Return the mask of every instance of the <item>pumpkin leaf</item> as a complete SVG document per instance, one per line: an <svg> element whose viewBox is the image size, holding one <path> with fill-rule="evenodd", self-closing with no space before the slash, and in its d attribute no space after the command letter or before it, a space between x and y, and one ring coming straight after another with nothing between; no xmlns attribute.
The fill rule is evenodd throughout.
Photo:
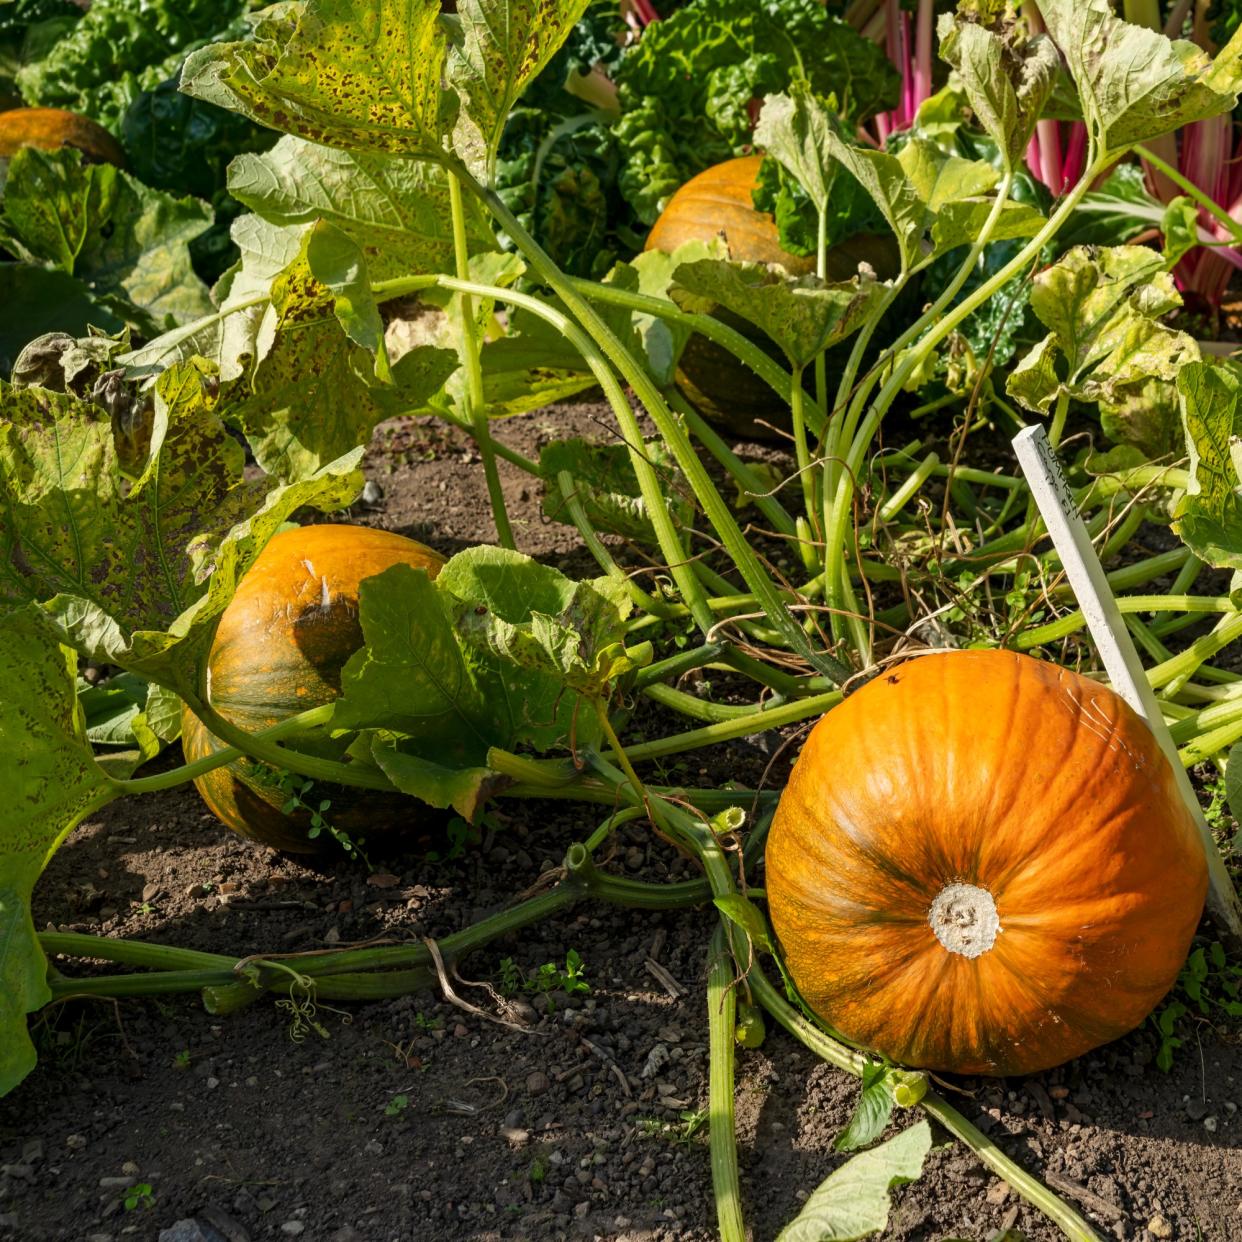
<svg viewBox="0 0 1242 1242"><path fill-rule="evenodd" d="M714 898L713 904L724 916L743 930L754 945L775 957L775 947L765 917L757 905L737 892Z"/></svg>
<svg viewBox="0 0 1242 1242"><path fill-rule="evenodd" d="M705 304L720 305L760 328L782 349L793 368L804 367L823 351L856 331L874 311L884 295L884 287L874 280L857 277L845 282L826 282L814 276L790 277L779 266L705 259L679 265L672 290L673 300L687 309L702 310Z"/></svg>
<svg viewBox="0 0 1242 1242"><path fill-rule="evenodd" d="M443 156L443 137L451 128L456 98L441 89L448 47L439 0L282 0L257 14L251 36L242 42L212 43L189 55L182 70L181 89L189 95L243 114L267 127L333 146L440 160Z"/></svg>
<svg viewBox="0 0 1242 1242"><path fill-rule="evenodd" d="M207 364L183 364L164 373L157 382L149 453L132 486L123 476L110 420L100 409L66 394L0 384L0 478L4 506L0 516L0 604L42 602L61 640L89 658L117 664L184 695L197 692L198 663L218 616L231 597L236 583L281 524L303 504L331 510L349 502L359 489L358 449L299 483L281 487L274 479L246 481L242 448L221 424Z"/></svg>
<svg viewBox="0 0 1242 1242"><path fill-rule="evenodd" d="M854 1151L869 1146L879 1138L889 1123L895 1102L888 1080L888 1067L882 1062L868 1062L864 1064L859 1098L848 1124L833 1143L837 1151Z"/></svg>
<svg viewBox="0 0 1242 1242"><path fill-rule="evenodd" d="M1188 363L1176 377L1192 483L1180 506L1174 529L1199 558L1216 567L1242 570L1242 486L1239 475L1239 435L1242 431L1242 367L1232 361L1216 364L1204 361Z"/></svg>
<svg viewBox="0 0 1242 1242"><path fill-rule="evenodd" d="M135 375L149 376L197 356L216 362L222 381L235 380L262 357L273 336L276 313L270 305L271 285L278 275L298 259L306 227L274 225L256 215L244 215L234 221L229 232L240 253L240 260L222 276L213 290L214 312L166 333L117 359Z"/></svg>
<svg viewBox="0 0 1242 1242"><path fill-rule="evenodd" d="M46 980L47 964L36 934L30 909L31 893L51 854L83 818L116 796L105 775L93 759L75 692L76 657L59 643L36 607L26 605L0 614L0 679L6 690L0 697L0 748L6 756L6 795L0 802L0 1096L12 1090L34 1067L36 1055L26 1029L26 1016L52 999Z"/></svg>
<svg viewBox="0 0 1242 1242"><path fill-rule="evenodd" d="M1107 0L1040 0L1039 8L1048 32L1067 62L1094 146L1101 156L1118 156L1131 146L1174 131L1191 122L1232 112L1242 85L1242 42L1237 33L1214 62L1194 42L1171 40L1156 31L1120 20Z"/></svg>
<svg viewBox="0 0 1242 1242"><path fill-rule="evenodd" d="M190 198L178 198L150 188L110 164L84 164L81 152L68 147L53 152L25 146L11 157L4 186L2 227L6 244L29 261L46 263L83 282L95 298L109 301L118 314L135 316L140 326L159 330L203 316L212 309L207 290L193 271L188 244L209 228L213 215L208 205Z"/></svg>
<svg viewBox="0 0 1242 1242"><path fill-rule="evenodd" d="M401 381L394 389L371 381L377 364L370 351L350 338L341 321L380 350L383 343L382 325L368 292L358 294L357 273L351 282L346 257L337 246L321 265L340 285L331 290L314 276L310 251L316 237L323 238L330 226L316 226L303 232L300 255L271 285L271 303L275 318L269 336L266 318L255 342L263 357L251 373L235 381L222 396L228 418L242 427L260 466L270 474L290 482L311 476L327 463L369 440L372 429L386 417L424 406L458 367L452 352L424 346L408 352L390 377ZM347 238L343 246L359 254ZM365 313L368 301L373 318Z"/></svg>
<svg viewBox="0 0 1242 1242"><path fill-rule="evenodd" d="M635 665L624 649L624 622L631 608L625 586L609 578L577 582L518 553L495 547L479 547L454 557L442 570L436 584L460 600L455 627L464 645L494 655L498 666L516 665L592 699L603 695L611 682ZM544 721L523 707L523 735L541 750L557 742L555 719Z"/></svg>
<svg viewBox="0 0 1242 1242"><path fill-rule="evenodd" d="M831 132L828 136L828 149L832 157L849 172L873 201L896 238L903 268L909 272L925 258L921 245L926 209L898 157L873 149L854 146Z"/></svg>
<svg viewBox="0 0 1242 1242"><path fill-rule="evenodd" d="M927 1121L920 1121L878 1147L855 1156L831 1174L809 1197L796 1219L782 1230L777 1242L853 1242L884 1230L887 1225L890 1206L889 1190L915 1180L922 1174L924 1160L931 1146L931 1130Z"/></svg>
<svg viewBox="0 0 1242 1242"><path fill-rule="evenodd" d="M604 282L649 296L667 299L677 270L682 264L702 259L727 257L727 249L717 238L709 242L694 240L684 243L671 253L653 249L641 253L628 263L620 261L606 276ZM652 314L634 313L633 326L640 339L648 369L659 386L666 387L672 384L681 355L692 333L689 328Z"/></svg>
<svg viewBox="0 0 1242 1242"><path fill-rule="evenodd" d="M976 120L994 141L1007 169L1017 168L1024 155L1042 109L1052 90L1061 62L1054 44L1043 34L1027 40L1017 37L1017 26L1010 21L1008 30L999 20L996 29L981 24L973 13L959 11L955 14L943 13L939 20L940 54L955 70Z"/></svg>
<svg viewBox="0 0 1242 1242"><path fill-rule="evenodd" d="M382 735L368 735L369 761L379 768L400 791L439 809L451 808L469 822L475 822L484 803L502 781L497 774L482 766L452 767L430 761L401 748L402 743L396 739Z"/></svg>
<svg viewBox="0 0 1242 1242"><path fill-rule="evenodd" d="M820 216L826 212L840 166L831 158L828 135L841 133L835 108L817 98L806 80L795 78L786 94L766 95L755 132L755 142L788 171L807 194Z"/></svg>
<svg viewBox="0 0 1242 1242"><path fill-rule="evenodd" d="M468 799L483 788L488 748L526 744L542 750L560 744L574 723L576 696L566 688L594 695L629 666L621 641L627 608L612 583L577 583L525 556L497 548L479 547L457 554L432 582L417 571L399 565L363 583L360 596L361 625L367 644L346 664L333 722L337 731L382 730L387 734L374 762L400 766L409 789L424 779L439 798ZM591 745L597 733L587 712L577 720L577 739ZM417 765L393 758L391 751L421 761Z"/></svg>
<svg viewBox="0 0 1242 1242"><path fill-rule="evenodd" d="M539 470L543 483L542 512L551 521L570 522L558 477L563 471L572 477L575 494L595 529L652 546L656 543L654 531L627 449L623 444L596 444L578 438L551 442L540 451ZM662 490L675 521L682 525L689 521L692 510L687 484L661 441L655 439L644 442L644 452L663 478Z"/></svg>
<svg viewBox="0 0 1242 1242"><path fill-rule="evenodd" d="M1163 237L1162 251L1167 269L1172 270L1185 254L1196 248L1200 243L1198 206L1189 196L1177 195L1166 205L1160 226Z"/></svg>
<svg viewBox="0 0 1242 1242"><path fill-rule="evenodd" d="M1009 377L1006 390L1029 410L1046 415L1062 393L1080 401L1105 403L1119 411L1134 393L1155 380L1171 385L1181 368L1200 355L1194 339L1165 326L1160 319L1182 303L1161 256L1146 247L1123 246L1100 249L1077 247L1035 277L1030 296L1031 309L1050 332L1019 363Z"/></svg>
<svg viewBox="0 0 1242 1242"><path fill-rule="evenodd" d="M361 248L373 280L453 270L453 245L446 173L436 164L361 151L344 151L286 135L267 153L238 155L229 166L228 192L272 225L296 227L323 221L340 230ZM468 242L472 251L491 249L496 244L486 214L472 197L464 197Z"/></svg>
<svg viewBox="0 0 1242 1242"><path fill-rule="evenodd" d="M552 59L587 8L588 0L460 0L447 63L447 80L462 102L453 137L454 149L475 175L489 185L494 181L498 146L509 115L526 86Z"/></svg>

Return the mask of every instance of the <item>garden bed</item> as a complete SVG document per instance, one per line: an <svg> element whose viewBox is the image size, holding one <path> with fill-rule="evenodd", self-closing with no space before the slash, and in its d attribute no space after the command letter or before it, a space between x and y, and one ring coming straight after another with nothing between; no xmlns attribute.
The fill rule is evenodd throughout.
<svg viewBox="0 0 1242 1242"><path fill-rule="evenodd" d="M462 1011L431 990L380 1004L320 1007L322 1031L291 1040L289 1015L265 1000L229 1017L210 1017L192 996L55 1005L33 1023L41 1068L0 1104L0 1236L17 1241L148 1237L192 1217L206 1239L459 1239L480 1242L574 1238L653 1242L716 1237L706 1134L707 1015L702 991L713 911L615 912L581 906L493 944L465 960L462 977L500 987L507 957L528 977L578 952L590 993L524 996L530 1030L520 1034ZM35 894L35 923L228 953L312 951L377 938L441 937L511 903L596 825L595 811L557 802L504 803L473 846L453 857L443 815L416 812L402 846L369 850L374 871L331 854L320 864L278 855L228 834L185 787L112 805L86 822L55 855ZM1242 1048L1236 1034L1197 1025L1165 1074L1153 1066L1157 1042L1150 1023L1134 1035L1031 1080L950 1082L947 1094L995 1143L1078 1207L1104 1237L1241 1239ZM738 1050L737 1112L743 1196L756 1241L770 1240L842 1157L832 1145L857 1103L857 1085L772 1026L761 1050ZM450 426L420 418L381 425L367 459L367 475L383 492L352 518L407 534L447 554L490 536L490 513L472 442ZM886 1239L990 1239L1010 1228L1041 1242L1061 1235L957 1144L934 1147L918 1185L897 1191ZM712 787L734 778L782 787L792 753L774 732L682 757L674 779ZM520 547L569 572L592 572L573 529L544 521L530 482L500 463ZM498 438L529 456L547 439L575 435L609 439L606 411L589 403L551 408L499 425ZM689 878L691 868L640 824L619 829L609 869L650 880ZM457 988L473 1004L497 1011L483 989Z"/></svg>

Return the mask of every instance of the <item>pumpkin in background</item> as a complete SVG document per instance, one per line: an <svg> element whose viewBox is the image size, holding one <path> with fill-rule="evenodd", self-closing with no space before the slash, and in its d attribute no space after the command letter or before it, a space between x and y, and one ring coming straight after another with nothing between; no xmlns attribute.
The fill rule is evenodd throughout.
<svg viewBox="0 0 1242 1242"><path fill-rule="evenodd" d="M695 176L676 191L649 234L644 249L670 253L689 241L708 242L722 234L734 260L780 264L797 276L815 271L815 258L794 255L780 247L778 228L771 214L754 209L752 198L764 156L758 154L724 161ZM681 356L676 381L682 392L700 412L739 435L765 435L761 421L777 426L789 426L789 412L770 387L722 347L694 333ZM840 281L855 276L859 262L868 261L881 276L892 274L894 252L889 240L862 236L850 239L828 252L828 278ZM754 327L727 312L716 311L718 317L764 347L784 367L785 359Z"/></svg>
<svg viewBox="0 0 1242 1242"><path fill-rule="evenodd" d="M50 108L16 108L0 113L0 158L7 160L25 145L53 151L68 146L81 150L87 162L104 163L125 167L126 161L124 151L116 139L105 129L90 118L65 110Z"/></svg>
<svg viewBox="0 0 1242 1242"><path fill-rule="evenodd" d="M255 733L295 714L331 701L340 694L342 669L351 655L363 646L358 599L360 582L399 563L423 569L433 578L445 562L436 552L399 535L370 528L325 524L281 532L270 541L242 581L221 618L208 660L207 685L212 706L235 726ZM243 835L283 850L312 853L319 846L306 836L310 818L304 811L286 815L281 809L291 795L267 768L244 759L206 774L194 782L207 805L226 826ZM330 822L352 834L369 832L396 810L408 818L412 802L400 796L335 786L316 786L315 795L331 799ZM188 763L215 752L222 745L187 708L182 716L182 746ZM310 753L334 759L343 758L335 743L323 739Z"/></svg>
<svg viewBox="0 0 1242 1242"><path fill-rule="evenodd" d="M1062 1063L1137 1027L1175 982L1200 917L1207 888L1206 863L1195 823L1178 793L1171 767L1145 723L1111 689L1050 664L1007 651L971 651L917 658L877 677L824 717L810 734L774 817L766 852L766 886L771 916L793 978L810 1007L845 1036L906 1066L993 1076L1027 1074Z"/></svg>

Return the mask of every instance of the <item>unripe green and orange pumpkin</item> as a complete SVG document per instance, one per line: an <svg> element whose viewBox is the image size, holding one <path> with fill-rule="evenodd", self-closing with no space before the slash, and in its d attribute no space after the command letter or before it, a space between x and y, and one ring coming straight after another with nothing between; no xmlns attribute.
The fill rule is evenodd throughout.
<svg viewBox="0 0 1242 1242"><path fill-rule="evenodd" d="M22 107L0 112L0 159L9 160L21 147L30 146L52 151L68 146L81 151L88 162L107 163L122 167L126 164L124 150L116 139L99 124L87 117L63 109Z"/></svg>
<svg viewBox="0 0 1242 1242"><path fill-rule="evenodd" d="M360 582L400 563L437 575L444 562L438 553L414 541L386 531L326 523L282 532L271 540L245 576L220 620L208 660L206 687L211 704L227 721L248 732L257 732L301 712L328 703L340 694L343 665L364 644L359 618ZM198 778L195 783L206 804L221 821L239 834L291 852L312 852L318 845L306 836L310 821L306 811L283 812L291 792L266 767L243 759ZM396 812L408 817L412 804L408 798L334 786L316 786L316 796L330 798L332 824L351 833L370 831ZM222 745L187 708L182 716L182 747L189 763L216 752ZM310 753L337 760L344 756L327 739Z"/></svg>
<svg viewBox="0 0 1242 1242"><path fill-rule="evenodd" d="M780 264L793 275L814 273L815 258L791 254L781 246L778 227L771 214L755 209L752 201L764 155L757 154L728 160L703 171L678 189L651 230L643 248L671 253L685 243L723 238L734 261ZM676 377L677 386L702 414L740 435L764 434L763 424L788 425L789 412L769 386L720 345L694 333L682 353ZM894 253L891 240L858 235L828 252L828 279L843 280L855 276L860 262L867 262L882 276L890 274ZM755 328L727 312L717 311L717 316L769 350L772 356L785 366L783 356Z"/></svg>
<svg viewBox="0 0 1242 1242"><path fill-rule="evenodd" d="M1145 723L1112 690L1064 669L1011 652L974 651L924 656L884 672L824 717L812 731L779 804L765 853L770 914L793 978L810 1007L850 1039L910 1067L990 1075L1028 1074L1062 1063L1136 1028L1175 982L1202 912L1207 884L1206 862L1195 822L1179 794L1171 766Z"/></svg>

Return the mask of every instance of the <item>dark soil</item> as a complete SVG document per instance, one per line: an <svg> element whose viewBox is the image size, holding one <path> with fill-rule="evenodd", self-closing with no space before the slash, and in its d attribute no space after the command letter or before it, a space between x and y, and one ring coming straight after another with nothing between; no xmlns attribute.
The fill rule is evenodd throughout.
<svg viewBox="0 0 1242 1242"><path fill-rule="evenodd" d="M582 1238L637 1242L715 1237L706 1132L705 950L713 916L705 910L663 915L580 907L478 953L463 965L465 979L499 984L505 957L529 976L575 949L585 962L590 994L530 999L531 1032L519 1034L454 1008L433 991L343 1011L320 1007L321 1032L293 1040L289 1013L263 1002L225 1019L208 1016L194 997L63 1004L35 1021L41 1067L0 1106L0 1236L30 1242L118 1239L497 1240ZM469 848L449 860L440 825L416 826L412 844L362 865L280 857L226 833L188 788L112 806L82 827L56 855L36 892L36 923L232 953L307 951L377 937L443 936L511 903L593 828L598 814L566 803L503 804ZM962 1081L957 1105L1009 1153L1073 1200L1106 1238L1242 1239L1242 1042L1205 1024L1192 1026L1169 1074L1155 1070L1152 1028L1031 1081ZM737 1094L744 1198L755 1239L770 1240L840 1159L831 1145L851 1112L857 1085L773 1030L760 1051L739 1051ZM463 435L422 419L382 427L367 466L384 495L354 518L398 530L449 552L493 535L483 479ZM888 1239L993 1239L1010 1227L1038 1241L1061 1235L955 1143L943 1141L921 1181L898 1192ZM530 481L501 465L521 547L571 571L593 571L572 529L543 522ZM573 433L604 438L609 423L596 406L584 405L510 421L499 435L530 456L544 439ZM776 748L770 735L692 757L678 778L710 785L728 778L757 782ZM610 866L651 880L688 876L687 865L635 825L621 831ZM779 786L788 771L789 752L775 760L769 779ZM463 985L458 990L490 1012L488 992ZM124 1200L134 1186L151 1189L131 1209Z"/></svg>

